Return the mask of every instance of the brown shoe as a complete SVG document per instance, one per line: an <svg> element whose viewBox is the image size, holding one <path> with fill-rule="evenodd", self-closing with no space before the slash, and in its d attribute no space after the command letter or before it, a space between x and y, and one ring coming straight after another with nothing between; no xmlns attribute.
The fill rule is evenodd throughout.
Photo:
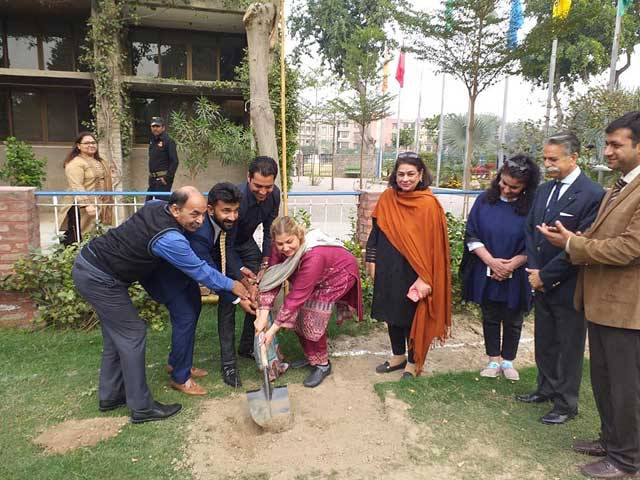
<svg viewBox="0 0 640 480"><path fill-rule="evenodd" d="M191 376L196 378L200 378L204 377L208 375L208 371L204 369L196 367L192 367L190 371ZM171 374L174 370L173 366L169 365L166 365L166 369L167 373Z"/></svg>
<svg viewBox="0 0 640 480"><path fill-rule="evenodd" d="M183 384L179 384L170 379L169 383L170 387L188 395L201 396L206 395L207 391L190 378Z"/></svg>
<svg viewBox="0 0 640 480"><path fill-rule="evenodd" d="M625 471L619 468L606 458L597 462L585 465L581 469L581 473L586 476L593 478L611 479L630 478L636 478L640 477L640 473L636 472L634 473Z"/></svg>
<svg viewBox="0 0 640 480"><path fill-rule="evenodd" d="M606 456L606 451L603 446L600 440L591 441L583 440L577 440L572 444L572 448L575 452L592 456Z"/></svg>

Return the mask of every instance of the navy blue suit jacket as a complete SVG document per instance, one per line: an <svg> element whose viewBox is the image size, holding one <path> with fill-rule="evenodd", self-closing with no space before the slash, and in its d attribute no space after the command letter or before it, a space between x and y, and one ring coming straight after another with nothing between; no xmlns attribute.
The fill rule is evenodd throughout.
<svg viewBox="0 0 640 480"><path fill-rule="evenodd" d="M576 284L578 268L569 262L564 249L555 247L537 230L536 226L544 222L552 225L557 219L568 229L574 232L578 231L583 232L589 227L596 217L599 206L604 194L604 189L581 172L579 176L560 198L556 206L545 219L546 204L554 185L554 181L545 182L537 189L532 207L527 218L526 229L526 244L528 268L540 269L540 276L543 283L547 300L551 303L573 305L573 296Z"/></svg>
<svg viewBox="0 0 640 480"><path fill-rule="evenodd" d="M168 263L155 271L153 276L141 282L152 298L160 303L166 303L185 290L190 283L196 283L192 279ZM185 236L196 255L215 269L220 270L220 262L219 243L214 242L214 230L210 217L206 215L202 226L195 232L185 232ZM231 278L241 280L231 273L240 270L235 265L233 256L229 254L230 246L228 240L226 244L227 253L226 257L228 274L221 272ZM231 302L235 300L236 296L229 292L216 292L222 298Z"/></svg>

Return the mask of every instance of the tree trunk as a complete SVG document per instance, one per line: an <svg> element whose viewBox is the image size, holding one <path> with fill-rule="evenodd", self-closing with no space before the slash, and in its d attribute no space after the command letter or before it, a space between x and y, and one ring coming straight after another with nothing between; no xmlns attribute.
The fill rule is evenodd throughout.
<svg viewBox="0 0 640 480"><path fill-rule="evenodd" d="M475 129L475 102L478 94L471 94L469 97L469 103L467 119L467 123L465 145L465 155L463 169L463 190L469 190L470 186L471 168L471 163L473 155L473 137ZM468 212L468 195L464 196L463 210L462 214L465 219Z"/></svg>
<svg viewBox="0 0 640 480"><path fill-rule="evenodd" d="M626 54L626 62L624 66L617 70L616 69L615 76L615 87L618 88L619 84L619 79L622 74L623 73L628 69L630 68L631 64L631 56L632 50L627 49Z"/></svg>
<svg viewBox="0 0 640 480"><path fill-rule="evenodd" d="M250 93L250 116L259 154L272 157L278 162L278 154L275 123L275 116L270 104L268 76L271 59L271 42L277 23L277 6L273 3L252 3L246 11L243 20L247 34Z"/></svg>

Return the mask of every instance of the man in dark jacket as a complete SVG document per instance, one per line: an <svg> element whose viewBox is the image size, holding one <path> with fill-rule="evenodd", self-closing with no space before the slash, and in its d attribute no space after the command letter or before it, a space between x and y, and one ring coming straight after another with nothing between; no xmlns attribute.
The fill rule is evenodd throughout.
<svg viewBox="0 0 640 480"><path fill-rule="evenodd" d="M103 347L99 386L99 410L104 411L112 410L126 404L132 411L131 422L136 423L165 419L179 412L181 404L165 405L154 401L147 385L145 369L146 323L140 318L127 290L132 283L153 276L167 262L198 282L213 290L230 291L243 299L248 297L248 292L242 284L226 277L196 256L183 233L197 230L203 223L206 212L206 200L195 187L184 187L172 193L169 202L158 201L150 202L121 225L94 239L80 251L73 266L72 275L78 292L91 304L100 319L103 337Z"/></svg>
<svg viewBox="0 0 640 480"><path fill-rule="evenodd" d="M149 181L148 192L171 192L173 182L179 163L177 152L176 143L169 136L166 132L164 120L160 117L153 117L150 126L151 132L151 136L149 144ZM147 201L156 197L148 195ZM165 201L167 197L162 197Z"/></svg>
<svg viewBox="0 0 640 480"><path fill-rule="evenodd" d="M585 231L594 220L604 193L602 187L588 178L577 165L580 143L573 133L559 133L546 140L543 150L543 156L546 174L553 179L538 187L526 224L526 242L529 279L534 295L535 321L535 354L538 371L537 388L533 393L516 396L517 400L527 403L553 402L553 408L539 420L545 424L562 424L574 417L578 411L578 397L582 374L586 329L584 315L574 309L573 301L578 269L569 262L564 249L553 246L535 227L543 223L551 224L559 219L571 231Z"/></svg>

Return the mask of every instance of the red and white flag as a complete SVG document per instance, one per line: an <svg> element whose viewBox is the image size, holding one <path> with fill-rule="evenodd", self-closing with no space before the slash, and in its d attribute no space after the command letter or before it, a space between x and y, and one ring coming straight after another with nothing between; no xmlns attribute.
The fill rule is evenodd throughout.
<svg viewBox="0 0 640 480"><path fill-rule="evenodd" d="M400 55L397 66L395 77L398 82L400 86L400 88L403 88L404 84L405 64L405 52L401 50Z"/></svg>

